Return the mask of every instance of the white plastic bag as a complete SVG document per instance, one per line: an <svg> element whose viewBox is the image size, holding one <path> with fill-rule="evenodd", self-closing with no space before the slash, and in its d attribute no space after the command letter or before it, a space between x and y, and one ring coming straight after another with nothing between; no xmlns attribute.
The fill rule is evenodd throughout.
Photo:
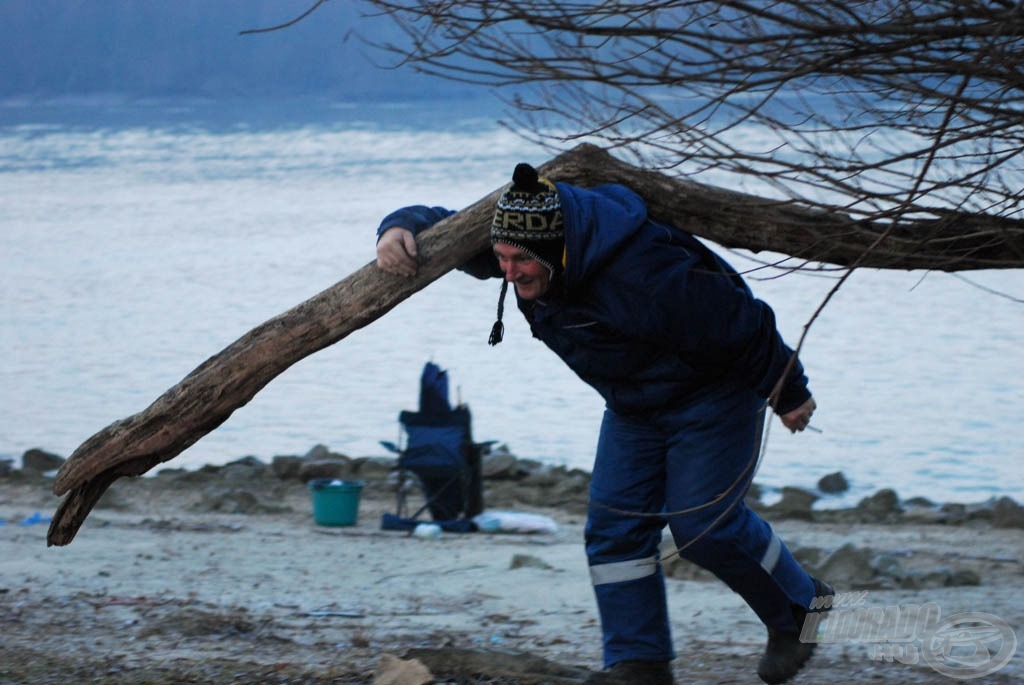
<svg viewBox="0 0 1024 685"><path fill-rule="evenodd" d="M496 510L483 512L474 517L473 521L481 532L530 533L555 533L558 529L557 523L551 518L547 516L533 513Z"/></svg>

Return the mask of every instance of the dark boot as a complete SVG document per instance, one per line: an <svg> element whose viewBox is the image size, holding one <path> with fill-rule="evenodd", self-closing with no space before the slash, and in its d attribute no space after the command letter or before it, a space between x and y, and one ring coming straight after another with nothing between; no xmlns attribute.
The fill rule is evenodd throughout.
<svg viewBox="0 0 1024 685"><path fill-rule="evenodd" d="M816 641L802 642L800 638L800 632L790 633L769 629L767 646L758 666L757 673L764 682L772 685L786 682L800 670L811 656L816 646ZM794 615L799 630L802 626L809 613L824 613L831 609L831 599L823 607L807 610L795 610ZM829 584L814 578L815 598L834 597L835 591Z"/></svg>
<svg viewBox="0 0 1024 685"><path fill-rule="evenodd" d="M675 683L669 662L623 661L614 664L606 670L593 674L586 679L585 685L675 685Z"/></svg>

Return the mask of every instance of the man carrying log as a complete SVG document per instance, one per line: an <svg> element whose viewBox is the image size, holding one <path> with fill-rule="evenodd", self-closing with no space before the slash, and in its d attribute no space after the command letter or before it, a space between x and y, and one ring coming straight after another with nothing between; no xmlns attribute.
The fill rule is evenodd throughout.
<svg viewBox="0 0 1024 685"><path fill-rule="evenodd" d="M497 206L491 229L492 253L483 253L461 268L477 277L504 276L491 345L501 341L503 307L508 283L514 284L517 304L534 333L607 401L593 469L585 547L602 624L605 668L588 683L672 684L673 649L658 549L666 522L682 555L712 572L743 598L767 627L769 641L757 669L765 683L785 683L805 664L815 645L800 639L804 617L834 590L805 572L766 522L744 505L743 500L757 461L766 410L769 405L792 432L805 430L816 407L801 366L779 335L771 308L755 298L736 271L692 235L649 219L643 199L621 184L588 189L544 179L529 165L519 164ZM409 277L417 272L416 234L454 212L420 205L398 210L385 218L378 230L377 263L385 271Z"/></svg>

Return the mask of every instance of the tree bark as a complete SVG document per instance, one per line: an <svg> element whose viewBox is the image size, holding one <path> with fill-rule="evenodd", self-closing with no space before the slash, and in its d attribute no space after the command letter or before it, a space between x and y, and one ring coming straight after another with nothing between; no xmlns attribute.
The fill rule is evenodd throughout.
<svg viewBox="0 0 1024 685"><path fill-rule="evenodd" d="M120 477L140 475L178 455L250 401L267 383L298 361L380 318L403 300L488 247L490 220L500 189L469 207L442 221L418 237L421 264L416 276L407 280L384 273L372 263L296 307L260 325L199 366L140 413L111 424L84 442L59 470L52 490L59 496L65 493L47 533L49 545L68 545L106 489ZM652 216L724 245L779 252L817 261L845 264L861 259L859 265L890 268L965 269L988 267L1018 267L1024 264L1021 225L986 226L971 233L951 221L912 224L886 239L864 259L865 251L884 233L885 227L859 224L842 215L807 210L791 204L757 198L681 180L631 166L590 145L582 145L539 167L544 176L582 186L610 183L627 184L645 198Z"/></svg>

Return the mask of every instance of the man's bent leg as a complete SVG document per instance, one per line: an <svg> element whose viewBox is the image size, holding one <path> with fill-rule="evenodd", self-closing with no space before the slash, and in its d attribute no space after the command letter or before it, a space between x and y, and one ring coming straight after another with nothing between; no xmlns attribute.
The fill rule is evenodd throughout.
<svg viewBox="0 0 1024 685"><path fill-rule="evenodd" d="M794 618L794 607L807 607L814 593L813 581L766 522L744 504L742 497L751 478L760 447L760 435L763 424L759 411L762 401L747 390L724 388L685 408L661 415L662 422L677 427L669 446L667 508L670 527L677 546L683 548L682 556L713 572L743 598L768 627L786 632L799 631ZM697 512L675 515L671 513L701 507Z"/></svg>
<svg viewBox="0 0 1024 685"><path fill-rule="evenodd" d="M586 549L603 631L605 666L626 661L668 662L674 658L666 603L664 580L658 560L658 550L665 521L658 514L663 510L665 479L665 442L662 433L643 422L624 418L606 410L602 425L592 477L590 506L586 528Z"/></svg>

